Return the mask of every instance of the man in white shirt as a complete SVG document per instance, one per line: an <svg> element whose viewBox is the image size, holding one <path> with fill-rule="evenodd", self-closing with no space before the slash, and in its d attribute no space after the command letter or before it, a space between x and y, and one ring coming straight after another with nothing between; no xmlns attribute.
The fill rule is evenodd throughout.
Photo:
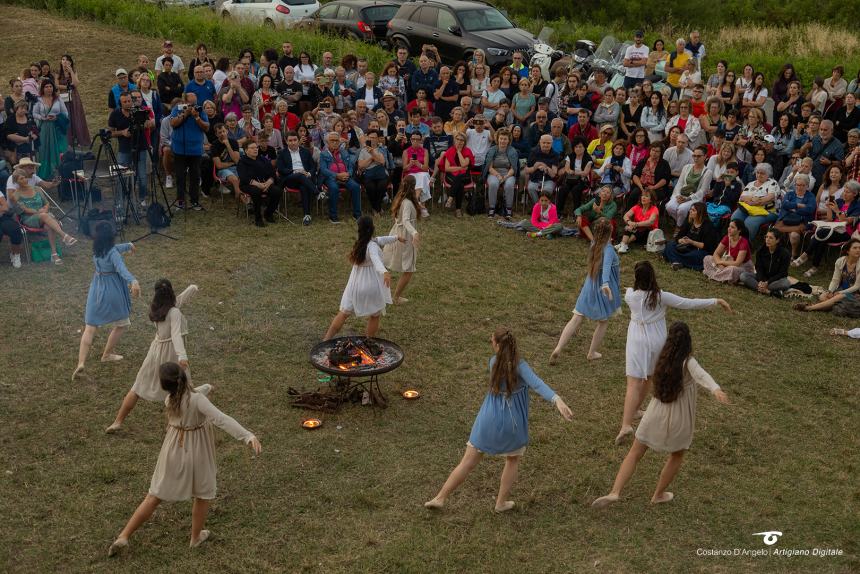
<svg viewBox="0 0 860 574"><path fill-rule="evenodd" d="M169 56L172 58L173 62L172 72L180 73L186 69L180 57L173 53L173 46L172 41L166 39L163 43L163 54L156 59L155 68L155 72L161 72L163 68L162 63L164 57Z"/></svg>
<svg viewBox="0 0 860 574"><path fill-rule="evenodd" d="M483 166L488 151L492 141L492 133L485 128L492 129L488 121L482 116L477 116L469 120L466 135L467 139L466 146L473 152L474 158L474 167L477 168Z"/></svg>
<svg viewBox="0 0 860 574"><path fill-rule="evenodd" d="M649 48L643 44L644 32L638 29L634 34L634 44L628 47L625 52L623 64L626 68L624 83L624 88L629 89L643 82L645 74L645 67L649 53Z"/></svg>
<svg viewBox="0 0 860 574"><path fill-rule="evenodd" d="M24 157L13 168L13 170L22 169L28 176L28 184L32 187L39 187L45 190L56 188L60 182L59 177L51 181L42 180L36 173L36 169L42 164L32 161L29 157ZM6 189L7 193L12 190L17 190L17 185L13 180L11 174L7 180Z"/></svg>
<svg viewBox="0 0 860 574"><path fill-rule="evenodd" d="M669 164L671 172L670 188L674 188L682 170L685 166L693 162L693 155L688 146L688 137L684 134L678 134L675 146L668 149L664 152L663 157Z"/></svg>

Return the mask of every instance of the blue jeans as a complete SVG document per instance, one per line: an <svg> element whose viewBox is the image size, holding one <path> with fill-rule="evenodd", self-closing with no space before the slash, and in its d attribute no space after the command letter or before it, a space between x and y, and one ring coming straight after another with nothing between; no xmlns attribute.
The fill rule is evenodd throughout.
<svg viewBox="0 0 860 574"><path fill-rule="evenodd" d="M749 233L749 241L752 243L762 225L768 225L774 223L777 219L777 213L769 213L764 216L752 216L748 215L738 207L732 214L731 219L743 222Z"/></svg>
<svg viewBox="0 0 860 574"><path fill-rule="evenodd" d="M338 216L338 203L341 185L345 186L351 195L352 205L352 214L355 219L361 217L361 189L360 184L351 178L343 183L339 183L334 175L322 180L328 189L329 201L329 217L335 220Z"/></svg>
<svg viewBox="0 0 860 574"><path fill-rule="evenodd" d="M138 200L142 201L146 199L148 192L148 178L147 171L149 154L149 150L139 150L138 154L136 171L137 175L138 195ZM117 161L124 166L133 169L132 163L133 163L131 152L117 152Z"/></svg>
<svg viewBox="0 0 860 574"><path fill-rule="evenodd" d="M681 252L678 251L678 244L674 241L670 241L666 243L663 255L667 262L672 263L679 263L688 268L698 271L703 271L703 261L706 256L712 254L702 249L693 249L689 251Z"/></svg>

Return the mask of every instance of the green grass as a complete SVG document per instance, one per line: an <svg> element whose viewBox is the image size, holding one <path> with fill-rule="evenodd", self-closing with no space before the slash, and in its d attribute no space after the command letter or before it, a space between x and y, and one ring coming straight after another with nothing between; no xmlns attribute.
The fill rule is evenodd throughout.
<svg viewBox="0 0 860 574"><path fill-rule="evenodd" d="M120 343L123 363L102 366L96 359L107 334L99 333L90 363L95 381L70 384L92 267L87 240L70 250L61 269L44 264L2 269L4 345L0 346L0 419L6 424L0 443L0 570L7 572L479 572L810 572L845 573L858 571L858 465L856 341L827 337L830 326L856 327L856 321L792 312L789 305L656 263L662 286L685 296L724 296L737 312L672 312L692 326L696 357L732 397L732 407L701 396L694 444L673 489L678 498L670 505L654 509L647 504L664 457L648 454L627 489L625 502L605 512L593 512L587 504L608 490L625 450L612 446L623 402L626 317L611 321L601 362L585 362L590 329L571 342L559 367L548 367L547 357L573 306L584 274L585 244L577 240L531 241L477 217L458 220L440 212L419 226L424 239L407 306L390 308L380 335L401 343L408 357L401 368L382 379L393 405L387 411L350 405L315 432L301 431L299 421L310 413L289 407L287 388L315 389L317 378L306 357L335 312L350 269L345 257L355 236L353 225L272 226L261 232L218 206L205 214L191 213L168 230L181 241L145 240L127 262L144 287L144 299L135 301L131 327ZM214 541L196 553L187 549L190 503L164 505L133 539L130 555L109 562L106 549L146 492L163 436L165 420L160 406L141 401L119 436L104 435L154 336L145 314L154 281L165 275L180 289L194 281L202 290L185 310L191 329L187 343L195 383L215 383L214 403L260 436L264 450L260 457L218 431L219 493L208 522ZM433 495L459 459L487 385L488 336L499 323L513 327L524 356L575 411L575 421L566 425L550 405L536 398L532 405L531 443L512 494L521 509L504 517L491 512L502 464L493 458L482 463L443 513L429 514L419 505ZM9 76L36 54L59 54L74 45L88 111L101 118L111 70L143 52L155 55L160 41L12 7L6 15L18 22L39 18L45 34L37 38L21 27L0 38L0 48L11 57L0 63L0 74ZM697 558L696 548L765 548L752 532L783 530L778 548L842 548L843 558ZM629 286L633 261L650 257L638 249L623 257L622 283ZM413 386L424 394L418 402L401 401L396 393ZM107 57L89 37L116 48ZM346 332L361 331L363 323L353 320Z"/></svg>

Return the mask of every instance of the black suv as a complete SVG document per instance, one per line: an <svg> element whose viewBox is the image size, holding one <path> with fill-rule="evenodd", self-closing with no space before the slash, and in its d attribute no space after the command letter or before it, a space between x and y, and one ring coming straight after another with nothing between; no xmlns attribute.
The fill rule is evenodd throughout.
<svg viewBox="0 0 860 574"><path fill-rule="evenodd" d="M417 55L424 44L436 45L444 62L453 63L459 60L470 60L475 49L482 49L486 54L488 63L494 71L510 61L513 51L519 50L528 53L532 50L536 39L530 32L516 27L508 18L492 5L478 0L417 0L404 3L389 23L387 37L393 47L406 47L412 55Z"/></svg>
<svg viewBox="0 0 860 574"><path fill-rule="evenodd" d="M387 24L400 8L400 2L395 1L375 0L335 0L322 6L313 17L321 31L327 32L354 39L386 44Z"/></svg>

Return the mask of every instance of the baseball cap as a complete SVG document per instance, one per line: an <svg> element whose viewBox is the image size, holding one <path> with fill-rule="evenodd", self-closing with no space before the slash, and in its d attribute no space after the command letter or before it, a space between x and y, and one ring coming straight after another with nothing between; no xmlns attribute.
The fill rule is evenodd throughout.
<svg viewBox="0 0 860 574"><path fill-rule="evenodd" d="M115 76L118 77L124 75L128 76L128 72L123 68L118 68L115 72Z"/></svg>
<svg viewBox="0 0 860 574"><path fill-rule="evenodd" d="M773 135L768 134L764 136L763 140L767 143L771 143L771 144L775 143L775 139Z"/></svg>

